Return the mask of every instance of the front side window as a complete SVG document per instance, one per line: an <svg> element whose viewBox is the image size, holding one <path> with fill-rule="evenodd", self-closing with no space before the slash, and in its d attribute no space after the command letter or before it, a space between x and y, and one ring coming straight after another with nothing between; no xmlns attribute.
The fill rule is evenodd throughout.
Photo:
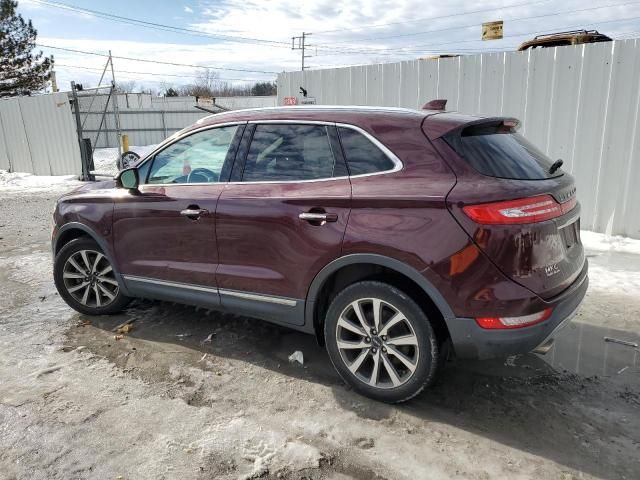
<svg viewBox="0 0 640 480"><path fill-rule="evenodd" d="M201 183L215 183L220 181L220 176L230 147L239 126L226 126L203 131L190 135L174 143L155 155L148 177L147 184L178 184Z"/></svg>
<svg viewBox="0 0 640 480"><path fill-rule="evenodd" d="M341 142L349 170L350 176L365 174L375 173L387 171L393 169L395 165L391 159L371 141L358 131L345 127L338 127Z"/></svg>
<svg viewBox="0 0 640 480"><path fill-rule="evenodd" d="M242 178L243 182L258 181L289 181L312 180L334 177L335 162L327 129L325 125L281 124L261 124L256 127L249 150Z"/></svg>

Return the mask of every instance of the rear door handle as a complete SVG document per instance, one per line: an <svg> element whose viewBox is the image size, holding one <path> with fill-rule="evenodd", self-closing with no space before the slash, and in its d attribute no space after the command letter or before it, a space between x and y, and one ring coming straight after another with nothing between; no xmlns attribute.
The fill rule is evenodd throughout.
<svg viewBox="0 0 640 480"><path fill-rule="evenodd" d="M328 222L336 222L338 219L338 215L331 213L308 212L304 212L299 214L299 218L308 222L323 225Z"/></svg>
<svg viewBox="0 0 640 480"><path fill-rule="evenodd" d="M209 213L209 211L205 209L193 208L188 208L181 211L180 214L194 220L198 219L200 216L205 215Z"/></svg>

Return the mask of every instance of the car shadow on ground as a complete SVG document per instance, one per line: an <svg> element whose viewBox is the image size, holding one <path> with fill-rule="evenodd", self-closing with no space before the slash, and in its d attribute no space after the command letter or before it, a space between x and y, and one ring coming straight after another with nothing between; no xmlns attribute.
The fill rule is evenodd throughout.
<svg viewBox="0 0 640 480"><path fill-rule="evenodd" d="M628 364L624 372L638 381L637 353L607 345L604 357L599 359L596 345L585 345L576 362L571 355L565 359L558 353L544 359L534 354L495 360L470 362L452 361L445 367L432 387L408 403L392 406L370 400L349 389L335 372L324 349L319 346L314 337L256 320L159 302L136 301L126 313L109 317L87 317L78 315L79 325L90 320L90 328L74 327L67 336L71 345L88 345L89 350L96 350L89 338L91 330L104 331L101 354L118 364L118 342L112 329L125 322L133 321L128 337L167 346L174 345L204 355L241 360L289 376L331 386L338 404L364 418L382 420L400 412L406 414L415 425L416 434L428 422L443 423L601 478L640 478L640 459L636 456L624 457L630 443L637 449L640 445L640 391L637 383L599 375L607 372L607 361L616 370L620 362ZM580 338L601 339L611 333L596 327L580 326ZM563 369L564 364L580 365L581 356L595 367L579 375ZM576 330L563 333L567 348L576 350ZM289 363L288 356L298 350L304 353L304 366Z"/></svg>

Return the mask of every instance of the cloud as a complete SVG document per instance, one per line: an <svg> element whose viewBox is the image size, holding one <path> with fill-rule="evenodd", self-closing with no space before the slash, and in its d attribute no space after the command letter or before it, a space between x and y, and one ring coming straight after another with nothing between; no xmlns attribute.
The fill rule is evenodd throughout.
<svg viewBox="0 0 640 480"><path fill-rule="evenodd" d="M162 84L183 85L194 81L196 75L204 69L133 61L120 59L119 56L134 58L153 59L171 63L270 71L274 69L273 57L269 57L266 53L250 61L238 60L238 54L243 58L249 58L256 50L255 46L248 44L228 44L224 43L200 45L118 40L74 39L45 37L39 37L39 43L52 46L96 52L106 52L111 48L114 58L116 81L134 80L146 86L158 87ZM41 48L48 54L53 54L55 59L58 84L61 89L67 89L71 80L88 85L96 86L107 57L82 55L70 52ZM276 74L216 70L221 79L236 83L275 80ZM267 53L270 47L262 47ZM136 74L126 72L141 72Z"/></svg>
<svg viewBox="0 0 640 480"><path fill-rule="evenodd" d="M313 2L297 0L200 0L197 17L185 26L215 35L231 35L274 42L257 44L250 40L240 43L213 38L184 36L184 43L179 43L182 37L172 36L173 43L128 41L124 39L106 40L56 38L39 38L39 43L95 51L113 50L114 55L155 59L170 62L276 71L300 69L301 51L291 51L291 37L309 32L306 64L314 68L335 65L375 63L413 59L440 53L468 54L483 50L515 49L519 43L538 33L577 27L594 28L612 36L640 31L640 5L626 5L565 13L569 10L580 10L594 7L580 0L533 0L524 5L524 0L488 0L480 4L471 4L462 0L439 2L431 0L317 0ZM177 85L190 82L197 69L132 62L115 59L117 77L150 85L159 84L164 78L155 76L119 74L118 70L146 72L168 75L184 75L183 78L166 76L166 80ZM480 23L499 19L505 21L505 39L496 41L480 41ZM99 57L79 56L51 50L59 64L82 65L96 68L104 60ZM232 72L219 72L222 78L274 79L275 75ZM89 79L100 75L60 67L58 77L66 81L86 75ZM613 4L629 2L625 0L608 0ZM619 19L628 19L624 22L602 23Z"/></svg>
<svg viewBox="0 0 640 480"><path fill-rule="evenodd" d="M472 3L462 0L443 2L432 0L317 0L313 2L294 0L223 0L205 1L198 21L192 24L192 28L211 32L281 40L311 32L308 41L309 53L315 56L306 62L312 65L363 63L400 60L438 53L472 53L482 50L494 50L514 49L523 41L538 33L578 28L597 28L599 22L629 18L627 22L602 24L601 32L614 34L620 31L640 30L640 6L631 4L625 0L613 0L604 8L597 8L580 0L536 0L528 2L521 0L490 0L480 3ZM481 39L481 23L501 19L505 22L505 39L483 43Z"/></svg>
<svg viewBox="0 0 640 480"><path fill-rule="evenodd" d="M184 6L184 12L189 13L194 13L194 10L188 6Z"/></svg>

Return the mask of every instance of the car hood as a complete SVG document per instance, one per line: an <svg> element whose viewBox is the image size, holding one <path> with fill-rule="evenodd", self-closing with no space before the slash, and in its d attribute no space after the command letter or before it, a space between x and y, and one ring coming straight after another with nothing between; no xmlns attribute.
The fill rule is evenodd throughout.
<svg viewBox="0 0 640 480"><path fill-rule="evenodd" d="M67 201L76 198L96 197L97 196L102 197L109 196L113 196L117 189L115 179L108 180L95 182L87 182L75 189L63 195L58 199L61 201Z"/></svg>

